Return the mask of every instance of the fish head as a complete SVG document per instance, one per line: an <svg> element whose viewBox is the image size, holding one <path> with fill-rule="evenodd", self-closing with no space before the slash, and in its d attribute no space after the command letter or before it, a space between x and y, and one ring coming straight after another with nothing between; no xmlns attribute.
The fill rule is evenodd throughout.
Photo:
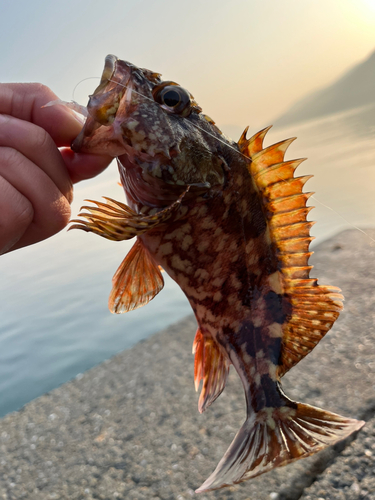
<svg viewBox="0 0 375 500"><path fill-rule="evenodd" d="M162 81L159 73L137 67L110 54L106 59L100 84L90 97L87 107L88 116L81 132L71 145L75 152L106 154L119 158L120 172L123 181L132 186L132 190L142 190L142 181L147 184L143 191L154 189L153 196L164 202L165 193L158 198L155 186L165 186L160 191L165 191L167 185L174 198L179 195L183 187L192 186L202 190L223 184L225 175L225 163L223 149L232 142L225 138L212 120L204 114L189 91L172 81ZM139 199L146 194L132 193ZM144 199L139 201L148 202Z"/></svg>

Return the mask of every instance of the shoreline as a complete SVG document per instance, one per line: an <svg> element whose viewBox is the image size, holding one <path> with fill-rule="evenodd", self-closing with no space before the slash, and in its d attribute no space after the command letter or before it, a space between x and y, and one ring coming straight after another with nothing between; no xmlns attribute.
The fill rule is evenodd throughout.
<svg viewBox="0 0 375 500"><path fill-rule="evenodd" d="M319 277L320 283L340 286L346 298L345 309L339 319L323 341L282 380L288 397L345 415L370 421L353 442L340 451L331 449L232 487L196 496L194 492L214 469L242 423L245 415L245 405L242 387L232 368L225 391L203 415L197 412L198 394L194 392L192 344L196 328L195 318L191 316L148 338L26 405L20 410L0 419L0 499L140 499L154 500L161 499L186 500L195 496L200 499L273 500L300 498L304 500L358 498L375 499L375 384L375 339L374 316L375 294L375 244L358 231L347 230L315 246L313 276ZM375 239L375 229L369 229L368 234ZM313 478L314 482L310 485L304 478Z"/></svg>

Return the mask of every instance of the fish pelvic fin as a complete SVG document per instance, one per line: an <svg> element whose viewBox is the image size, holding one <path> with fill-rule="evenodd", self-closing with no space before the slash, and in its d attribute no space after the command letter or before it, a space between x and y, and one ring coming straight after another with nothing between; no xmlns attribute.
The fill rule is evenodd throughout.
<svg viewBox="0 0 375 500"><path fill-rule="evenodd" d="M221 351L216 341L210 336L202 334L201 330L198 327L193 345L193 354L195 354L194 371L194 380L196 392L198 391L201 379L203 383L198 403L198 409L201 414L214 402L224 389L229 374L230 362L226 354Z"/></svg>
<svg viewBox="0 0 375 500"><path fill-rule="evenodd" d="M80 229L87 232L91 232L108 239L115 241L120 241L127 240L140 235L165 222L175 213L180 206L183 198L189 189L189 185L184 193L173 203L165 208L151 215L146 215L141 213L137 213L125 204L110 198L104 197L105 203L86 199L97 206L84 206L80 208L87 211L79 213L78 216L87 220L75 219L70 222L75 223L68 229Z"/></svg>
<svg viewBox="0 0 375 500"><path fill-rule="evenodd" d="M278 376L281 377L311 351L330 329L343 308L341 290L336 287L318 285L317 279L309 279L312 266L307 265L312 252L308 252L310 243L314 238L310 236L310 230L314 223L306 219L312 208L305 205L312 193L303 193L304 185L311 176L294 177L295 171L304 159L283 161L287 149L294 139L285 140L264 148L262 144L269 127L246 139L246 129L238 142L241 152L251 158L248 169L261 200L271 242L277 252L279 269L273 278L273 283L279 294L284 296L290 307L285 319L281 326L282 336L280 359L278 365Z"/></svg>
<svg viewBox="0 0 375 500"><path fill-rule="evenodd" d="M299 403L292 403L278 408L265 407L259 412L250 414L215 470L195 493L205 492L236 484L269 471L273 468L286 465L294 461L311 455L345 438L362 427L365 422L347 418L315 407Z"/></svg>
<svg viewBox="0 0 375 500"><path fill-rule="evenodd" d="M112 313L124 313L141 307L145 305L155 297L162 289L164 285L164 281L159 267L154 261L140 239L137 240L120 265L113 278L113 287L109 299L109 308Z"/></svg>

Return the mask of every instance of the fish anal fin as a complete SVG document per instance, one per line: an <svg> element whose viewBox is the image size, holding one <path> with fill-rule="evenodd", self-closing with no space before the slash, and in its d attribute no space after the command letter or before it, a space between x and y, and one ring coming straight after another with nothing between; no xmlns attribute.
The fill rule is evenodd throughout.
<svg viewBox="0 0 375 500"><path fill-rule="evenodd" d="M309 456L345 438L362 427L365 422L347 418L315 407L299 403L292 403L293 407L285 406L277 408L267 407L257 413L250 414L215 470L196 493L206 492L239 483L269 471L276 467L283 466L301 458Z"/></svg>
<svg viewBox="0 0 375 500"><path fill-rule="evenodd" d="M230 362L226 355L220 349L216 341L211 336L203 334L198 327L193 345L193 354L195 354L194 373L195 390L198 391L201 379L203 383L198 403L198 409L201 414L214 402L224 389L229 372Z"/></svg>
<svg viewBox="0 0 375 500"><path fill-rule="evenodd" d="M193 343L192 352L195 356L194 361L194 383L196 392L198 391L200 382L203 377L203 365L204 361L203 357L204 349L204 342L203 335L198 327Z"/></svg>
<svg viewBox="0 0 375 500"><path fill-rule="evenodd" d="M113 278L113 287L109 299L109 308L112 313L124 313L136 309L145 305L157 295L162 289L164 285L164 281L158 266L153 260L141 240L137 240L117 270Z"/></svg>

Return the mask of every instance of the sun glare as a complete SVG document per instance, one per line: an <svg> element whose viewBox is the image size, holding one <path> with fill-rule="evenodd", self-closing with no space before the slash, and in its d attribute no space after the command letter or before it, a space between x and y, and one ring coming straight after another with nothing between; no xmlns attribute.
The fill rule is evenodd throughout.
<svg viewBox="0 0 375 500"><path fill-rule="evenodd" d="M373 12L375 12L375 0L362 0L362 1L366 8L367 8Z"/></svg>

